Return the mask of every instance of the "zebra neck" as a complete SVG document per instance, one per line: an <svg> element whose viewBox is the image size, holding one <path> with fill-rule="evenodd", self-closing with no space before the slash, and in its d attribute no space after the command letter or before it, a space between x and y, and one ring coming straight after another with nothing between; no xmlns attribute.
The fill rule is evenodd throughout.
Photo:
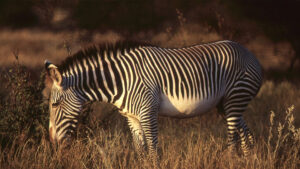
<svg viewBox="0 0 300 169"><path fill-rule="evenodd" d="M124 79L121 78L121 74L120 69L118 66L120 63L120 59L119 59L111 53L109 54L105 52L100 55L87 57L83 58L63 73L63 77L64 85L67 89L69 88L85 101L100 101L104 102L113 103L118 99L123 91L122 86Z"/></svg>

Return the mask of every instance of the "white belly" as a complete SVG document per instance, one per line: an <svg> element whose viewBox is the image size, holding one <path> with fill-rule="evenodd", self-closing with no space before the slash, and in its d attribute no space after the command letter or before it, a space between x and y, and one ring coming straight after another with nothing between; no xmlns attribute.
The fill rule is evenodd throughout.
<svg viewBox="0 0 300 169"><path fill-rule="evenodd" d="M191 117L207 112L216 106L220 99L220 98L221 97L198 100L200 99L189 99L169 97L163 94L161 96L161 103L160 108L159 115L165 116L176 117L180 118Z"/></svg>

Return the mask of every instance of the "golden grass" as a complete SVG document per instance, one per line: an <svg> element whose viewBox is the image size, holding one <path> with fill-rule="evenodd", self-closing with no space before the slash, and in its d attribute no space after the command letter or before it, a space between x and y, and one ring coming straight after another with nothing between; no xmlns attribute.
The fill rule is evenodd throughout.
<svg viewBox="0 0 300 169"><path fill-rule="evenodd" d="M159 167L164 168L228 168L232 169L243 168L251 169L264 168L282 168L295 169L300 167L300 131L299 127L300 123L299 103L300 89L287 82L283 82L278 84L268 81L263 84L262 89L255 100L250 104L249 108L245 114L247 123L253 131L256 138L256 144L249 157L244 157L239 154L229 154L226 149L226 126L214 110L203 116L182 120L163 117L159 117L159 152L160 156ZM35 140L31 139L19 144L16 137L13 148L4 148L0 154L0 168L153 168L153 165L146 158L142 161L137 160L137 155L134 150L131 135L127 126L126 121L123 117L117 114L113 114L108 117L102 117L98 123L94 125L82 125L79 130L78 138L68 149L54 149L50 144L47 138L47 131L39 144L35 144Z"/></svg>

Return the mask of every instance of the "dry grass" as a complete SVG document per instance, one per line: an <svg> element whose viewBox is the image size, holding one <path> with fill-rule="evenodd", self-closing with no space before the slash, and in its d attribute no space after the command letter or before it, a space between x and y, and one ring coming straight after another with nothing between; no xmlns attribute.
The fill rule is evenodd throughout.
<svg viewBox="0 0 300 169"><path fill-rule="evenodd" d="M221 119L214 110L208 114L195 118L183 120L159 117L159 150L160 158L159 167L164 168L253 168L282 168L295 169L300 167L300 158L299 154L300 146L299 111L300 105L300 89L287 82L278 84L268 81L263 84L262 89L256 99L250 104L249 108L245 114L248 124L253 131L256 138L257 143L249 157L244 157L237 154L229 154L226 150L226 132L225 125ZM30 139L23 143L14 142L12 148L5 148L1 150L0 157L0 168L153 168L153 165L146 159L142 161L137 160L137 155L134 150L130 133L124 118L117 114L113 114L108 117L102 117L101 121L94 125L82 125L77 140L67 149L54 149L50 144L45 133L40 144L35 144L34 140Z"/></svg>

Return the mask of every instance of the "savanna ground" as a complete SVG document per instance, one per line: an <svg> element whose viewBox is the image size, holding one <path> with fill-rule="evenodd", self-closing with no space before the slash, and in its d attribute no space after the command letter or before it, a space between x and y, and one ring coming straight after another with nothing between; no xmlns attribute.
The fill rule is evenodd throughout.
<svg viewBox="0 0 300 169"><path fill-rule="evenodd" d="M43 81L44 75L43 62L46 58L54 63L58 63L68 56L92 43L109 42L126 39L121 35L115 32L97 33L91 33L87 31L61 31L57 32L34 29L13 30L3 29L0 33L0 63L2 70L0 81L1 85L0 92L0 144L0 168L154 168L146 157L143 161L139 161L133 145L131 135L125 118L119 115L114 108L108 105L92 104L91 108L88 104L82 116L76 140L66 149L60 149L52 146L49 141L48 128L48 118L47 99L45 95ZM293 77L293 82L286 78L276 79L272 73L268 74L269 70L274 69L282 70L289 66L285 61L291 54L291 46L286 42L273 43L263 36L258 35L243 44L257 56L266 71L266 78L260 91L256 98L252 101L244 115L247 123L255 136L256 144L249 157L244 157L239 153L231 155L226 150L226 126L222 119L215 110L201 116L182 120L163 117L159 117L159 167L164 168L269 168L284 168L293 169L300 168L300 96L299 81ZM180 24L179 28L170 32L170 28L159 33L147 32L137 34L133 39L145 39L161 46L178 47L223 39L218 33L208 28L187 24L179 11L178 17Z"/></svg>

